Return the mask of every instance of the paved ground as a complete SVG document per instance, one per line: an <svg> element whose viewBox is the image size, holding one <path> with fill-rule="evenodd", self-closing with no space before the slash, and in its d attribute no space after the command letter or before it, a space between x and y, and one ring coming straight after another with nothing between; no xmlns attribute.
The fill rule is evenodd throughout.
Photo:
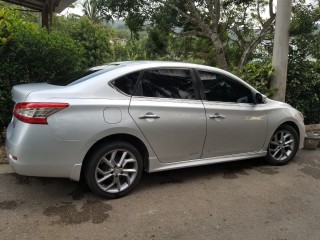
<svg viewBox="0 0 320 240"><path fill-rule="evenodd" d="M95 197L84 185L62 179L29 178L19 176L11 172L10 167L5 164L0 165L0 239L164 239L280 239L320 239L320 148L316 151L302 150L289 165L281 167L268 166L259 159L151 174L145 174L139 187L129 196L115 200L105 200Z"/></svg>

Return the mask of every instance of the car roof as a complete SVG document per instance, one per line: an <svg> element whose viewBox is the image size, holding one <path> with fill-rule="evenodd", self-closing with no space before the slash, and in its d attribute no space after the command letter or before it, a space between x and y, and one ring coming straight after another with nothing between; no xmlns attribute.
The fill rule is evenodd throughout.
<svg viewBox="0 0 320 240"><path fill-rule="evenodd" d="M228 72L218 68L204 65L189 63L182 62L166 61L162 61L142 60L139 60L135 61L129 61L113 62L98 66L93 68L100 68L102 69L107 68L113 65L117 68L125 67L130 68L130 66L135 66L136 68L137 64L141 69L147 68L160 67L179 67L202 69L213 70L216 72L221 72L228 74Z"/></svg>
<svg viewBox="0 0 320 240"><path fill-rule="evenodd" d="M227 71L218 68L205 65L181 62L167 61L161 61L143 60L140 60L136 61L127 61L117 62L107 63L107 64L95 67L95 68L106 69L112 66L116 67L112 70L117 70L120 68L126 68L126 70L134 70L132 71L154 68L162 67L183 68L192 68L200 70L209 71L213 71L216 73L218 73L234 78L243 83L249 87L252 88L252 86L251 86L240 78L233 74Z"/></svg>

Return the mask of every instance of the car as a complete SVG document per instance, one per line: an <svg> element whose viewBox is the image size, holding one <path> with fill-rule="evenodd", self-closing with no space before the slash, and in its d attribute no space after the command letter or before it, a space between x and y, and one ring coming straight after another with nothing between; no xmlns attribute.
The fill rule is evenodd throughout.
<svg viewBox="0 0 320 240"><path fill-rule="evenodd" d="M12 95L15 103L12 120L7 128L6 147L9 161L16 173L28 176L58 177L67 178L77 181L84 179L93 192L103 197L114 198L126 195L136 187L144 171L153 172L232 161L263 157L271 164L284 165L294 158L296 153L303 145L305 131L303 115L288 104L269 99L244 81L229 72L217 68L201 65L185 63L158 61L130 61L110 63L61 77L54 78L45 83L35 83L13 86Z"/></svg>

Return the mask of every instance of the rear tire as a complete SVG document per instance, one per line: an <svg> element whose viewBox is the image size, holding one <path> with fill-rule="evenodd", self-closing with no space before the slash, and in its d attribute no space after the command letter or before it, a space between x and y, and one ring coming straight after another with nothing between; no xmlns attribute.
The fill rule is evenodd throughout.
<svg viewBox="0 0 320 240"><path fill-rule="evenodd" d="M299 137L295 129L288 125L283 125L278 128L273 135L269 143L266 159L267 162L273 165L284 165L286 164L293 159L297 152L299 147Z"/></svg>
<svg viewBox="0 0 320 240"><path fill-rule="evenodd" d="M136 187L141 177L143 169L143 161L140 152L133 146L126 142L119 141L99 146L89 155L85 169L84 176L87 183L91 190L96 194L106 198L118 198L126 195Z"/></svg>

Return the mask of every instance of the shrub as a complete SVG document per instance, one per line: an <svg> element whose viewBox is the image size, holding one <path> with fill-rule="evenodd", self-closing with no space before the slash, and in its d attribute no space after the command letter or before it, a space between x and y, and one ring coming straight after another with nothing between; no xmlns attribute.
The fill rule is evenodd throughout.
<svg viewBox="0 0 320 240"><path fill-rule="evenodd" d="M287 88L286 101L304 114L306 124L316 124L320 123L320 62L309 61L305 59L291 59L288 69L289 69L288 73Z"/></svg>
<svg viewBox="0 0 320 240"><path fill-rule="evenodd" d="M1 107L0 118L0 131L7 125L11 118L13 105L10 92L13 85L24 83L44 81L56 75L62 75L68 72L78 70L80 67L83 48L80 44L69 36L63 33L55 31L48 31L34 23L24 21L21 15L16 11L6 8L2 8L1 11L6 13L2 15L0 27L0 38L8 41L2 41L0 48L0 103Z"/></svg>
<svg viewBox="0 0 320 240"><path fill-rule="evenodd" d="M85 16L81 18L70 17L72 18L56 17L54 27L58 32L63 33L70 36L74 40L80 44L84 50L81 63L83 68L86 68L112 61L113 56L112 49L110 41L110 31L108 27L99 25L92 22L92 21Z"/></svg>
<svg viewBox="0 0 320 240"><path fill-rule="evenodd" d="M272 78L273 72L273 68L270 60L265 60L261 61L257 61L246 64L240 73L240 77L251 85L263 94L264 94L269 97L277 90L273 89L270 89L270 83Z"/></svg>

